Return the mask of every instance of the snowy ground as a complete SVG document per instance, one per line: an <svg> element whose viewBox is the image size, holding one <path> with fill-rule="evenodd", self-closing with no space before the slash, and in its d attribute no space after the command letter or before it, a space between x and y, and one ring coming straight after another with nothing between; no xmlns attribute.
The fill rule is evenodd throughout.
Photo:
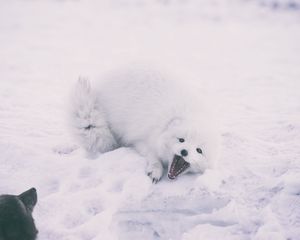
<svg viewBox="0 0 300 240"><path fill-rule="evenodd" d="M39 201L34 213L39 232L39 239L47 240L132 239L181 239L187 240L246 239L267 240L300 239L300 21L300 12L297 7L274 8L270 1L209 0L189 1L104 0L100 1L12 1L0 1L0 177L0 194L5 193L17 194L33 186L38 189ZM93 78L107 70L132 61L150 62L191 79L196 78L219 103L219 119L222 124L222 151L219 170L208 171L202 176L185 176L172 183L165 178L155 186L144 173L144 164L131 149L121 149L104 154L96 159L89 159L71 136L67 118L68 99L71 88L78 77L82 75Z"/></svg>

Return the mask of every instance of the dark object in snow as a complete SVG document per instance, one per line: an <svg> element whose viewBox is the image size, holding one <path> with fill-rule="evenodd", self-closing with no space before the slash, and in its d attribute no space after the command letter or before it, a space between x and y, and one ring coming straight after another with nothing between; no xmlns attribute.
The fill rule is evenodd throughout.
<svg viewBox="0 0 300 240"><path fill-rule="evenodd" d="M298 2L294 0L282 1L278 0L268 1L263 0L259 2L261 3L260 4L265 7L268 7L274 10L300 10L300 6L299 2Z"/></svg>
<svg viewBox="0 0 300 240"><path fill-rule="evenodd" d="M37 193L35 188L32 188L19 195L0 195L0 240L35 240L38 232L35 226L32 216L33 209L37 202Z"/></svg>

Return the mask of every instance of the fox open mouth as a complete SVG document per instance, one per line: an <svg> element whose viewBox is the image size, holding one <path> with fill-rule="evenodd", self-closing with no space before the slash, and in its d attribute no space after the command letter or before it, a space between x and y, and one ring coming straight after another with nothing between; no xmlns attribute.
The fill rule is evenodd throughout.
<svg viewBox="0 0 300 240"><path fill-rule="evenodd" d="M171 164L168 174L168 178L172 180L174 180L177 176L185 171L190 165L191 164L187 162L183 159L184 158L178 155L175 155Z"/></svg>

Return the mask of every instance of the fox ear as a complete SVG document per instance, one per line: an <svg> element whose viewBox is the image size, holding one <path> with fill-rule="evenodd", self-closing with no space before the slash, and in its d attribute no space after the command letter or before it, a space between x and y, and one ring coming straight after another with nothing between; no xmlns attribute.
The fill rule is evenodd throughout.
<svg viewBox="0 0 300 240"><path fill-rule="evenodd" d="M35 188L32 188L24 192L18 196L19 198L23 203L26 207L28 209L32 212L35 205L36 205L37 201L37 192Z"/></svg>
<svg viewBox="0 0 300 240"><path fill-rule="evenodd" d="M167 123L167 124L164 129L164 130L173 129L171 128L176 128L182 121L182 119L177 117L172 119Z"/></svg>

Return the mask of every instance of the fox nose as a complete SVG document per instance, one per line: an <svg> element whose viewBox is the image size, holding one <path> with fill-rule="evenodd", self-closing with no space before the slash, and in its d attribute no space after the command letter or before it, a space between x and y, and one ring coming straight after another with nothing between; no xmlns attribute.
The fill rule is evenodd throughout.
<svg viewBox="0 0 300 240"><path fill-rule="evenodd" d="M181 149L181 154L184 158L185 157L188 155L188 151L184 149L182 151Z"/></svg>

